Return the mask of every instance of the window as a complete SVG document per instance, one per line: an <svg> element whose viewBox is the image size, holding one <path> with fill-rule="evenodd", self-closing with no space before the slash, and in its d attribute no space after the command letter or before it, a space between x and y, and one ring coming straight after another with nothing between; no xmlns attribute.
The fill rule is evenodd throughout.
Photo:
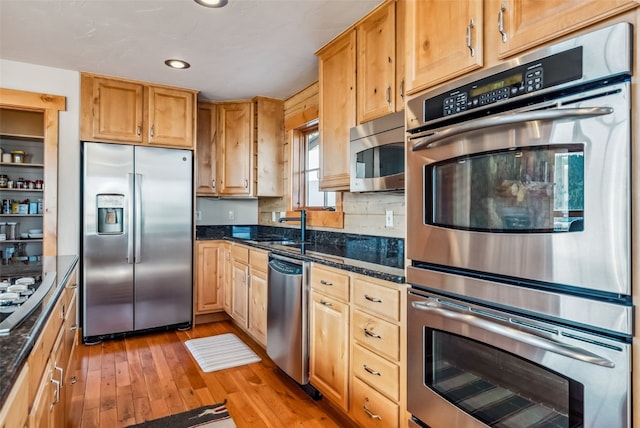
<svg viewBox="0 0 640 428"><path fill-rule="evenodd" d="M317 120L291 130L289 141L291 145L289 162L291 174L291 187L290 210L307 209L307 224L311 226L318 226L334 228L344 228L344 216L342 210L342 193L331 191L321 191L319 187L320 181L320 141Z"/></svg>
<svg viewBox="0 0 640 428"><path fill-rule="evenodd" d="M301 132L301 141L300 148L301 154L300 158L301 164L301 177L304 181L304 186L300 186L299 191L303 195L299 195L299 200L304 200L304 207L309 208L335 209L336 201L336 192L327 192L319 190L320 167L319 131L316 125Z"/></svg>

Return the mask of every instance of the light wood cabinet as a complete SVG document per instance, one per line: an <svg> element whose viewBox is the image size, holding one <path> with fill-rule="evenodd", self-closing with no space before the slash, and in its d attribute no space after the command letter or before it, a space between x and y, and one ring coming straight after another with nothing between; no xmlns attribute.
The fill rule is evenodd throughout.
<svg viewBox="0 0 640 428"><path fill-rule="evenodd" d="M226 254L225 250L226 244L220 241L196 241L195 284L195 314L200 315L219 311L223 309L223 286L225 270L225 258Z"/></svg>
<svg viewBox="0 0 640 428"><path fill-rule="evenodd" d="M68 399L72 394L71 389L74 383L70 373L78 337L77 319L78 315L77 298L77 266L71 273L57 302L28 358L29 375L28 380L29 390L28 399L30 404L29 421L29 427L62 427L66 426L70 403Z"/></svg>
<svg viewBox="0 0 640 428"><path fill-rule="evenodd" d="M217 141L218 135L217 129L218 125L217 104L209 102L205 102L199 101L198 106L196 148L196 183L195 187L197 196L218 196L217 177L217 149L218 145Z"/></svg>
<svg viewBox="0 0 640 428"><path fill-rule="evenodd" d="M346 272L320 265L312 264L310 271L311 294L310 305L310 340L309 381L328 399L347 412L349 408L349 345L350 341L349 316L349 277ZM345 288L347 292L347 299L342 299Z"/></svg>
<svg viewBox="0 0 640 428"><path fill-rule="evenodd" d="M463 0L455 1L433 0L423 0L419 1L407 1L405 17L406 32L406 93L411 94L479 68L483 67L483 37L484 25L482 0Z"/></svg>
<svg viewBox="0 0 640 428"><path fill-rule="evenodd" d="M351 350L352 357L351 374L351 399L350 416L363 426L392 427L402 426L406 407L406 311L402 309L406 306L405 286L357 274L352 274L352 287Z"/></svg>
<svg viewBox="0 0 640 428"><path fill-rule="evenodd" d="M319 118L320 154L320 189L325 191L334 190L349 190L349 136L350 128L356 125L356 32L351 30L338 37L318 52L319 72Z"/></svg>
<svg viewBox="0 0 640 428"><path fill-rule="evenodd" d="M11 389L3 406L0 410L0 428L19 428L27 426L29 405L28 363L21 370Z"/></svg>
<svg viewBox="0 0 640 428"><path fill-rule="evenodd" d="M396 24L395 3L389 3L378 9L356 25L357 57L357 84L356 88L357 100L357 122L362 123L396 111Z"/></svg>
<svg viewBox="0 0 640 428"><path fill-rule="evenodd" d="M217 129L219 134L217 156L217 188L219 196L281 196L283 192L284 103L280 100L262 97L256 97L249 101L224 102L218 106L218 125Z"/></svg>
<svg viewBox="0 0 640 428"><path fill-rule="evenodd" d="M219 121L219 145L218 182L220 195L248 196L252 194L252 181L251 177L252 167L252 158L253 154L251 140L251 101L231 102L219 105L218 113Z"/></svg>
<svg viewBox="0 0 640 428"><path fill-rule="evenodd" d="M232 279L232 273L231 252L230 245L226 244L223 249L223 256L224 258L223 263L224 267L223 282L223 309L227 314L231 314L232 308L232 296L233 298L232 288L233 284Z"/></svg>
<svg viewBox="0 0 640 428"><path fill-rule="evenodd" d="M140 82L82 73L81 78L81 139L87 141L114 142L137 144L145 144L166 147L193 148L195 137L196 91L151 84Z"/></svg>
<svg viewBox="0 0 640 428"><path fill-rule="evenodd" d="M499 33L499 45L496 47L499 53L499 58L506 58L535 47L543 43L587 26L621 12L639 6L638 2L633 0L585 0L581 1L549 0L544 1L532 0L492 0L491 4L495 12L496 20L488 23L488 28Z"/></svg>
<svg viewBox="0 0 640 428"><path fill-rule="evenodd" d="M233 244L231 248L232 287L231 311L230 315L244 330L248 329L249 293L249 252L248 247Z"/></svg>
<svg viewBox="0 0 640 428"><path fill-rule="evenodd" d="M30 229L43 229L43 239L24 239L18 233L15 238L1 241L0 248L4 254L5 247L24 247L26 254L34 256L39 255L49 256L57 254L57 200L59 111L65 111L66 97L0 88L0 148L6 153L16 150L23 150L26 155L23 163L1 163L2 172L14 183L14 188L0 188L0 197L20 201L27 200L35 205L25 205L22 210L10 213L0 212L0 221L17 223L18 232L26 232ZM41 266L33 262L29 266L36 266L36 272L24 271L30 267L18 259L19 254L14 254L15 265L5 267L9 269L18 268L23 274L32 275L41 270ZM31 181L42 180L42 188L17 188L17 180L22 177Z"/></svg>
<svg viewBox="0 0 640 428"><path fill-rule="evenodd" d="M267 339L267 315L268 293L268 252L251 248L249 256L250 260L249 303L249 333L261 344L266 347Z"/></svg>

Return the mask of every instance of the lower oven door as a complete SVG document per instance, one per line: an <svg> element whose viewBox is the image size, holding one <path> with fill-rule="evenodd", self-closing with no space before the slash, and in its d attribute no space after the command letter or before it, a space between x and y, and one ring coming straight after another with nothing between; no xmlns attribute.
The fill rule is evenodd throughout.
<svg viewBox="0 0 640 428"><path fill-rule="evenodd" d="M408 409L413 416L431 428L502 427L629 427L630 421L630 344L586 332L492 309L413 289L408 295Z"/></svg>

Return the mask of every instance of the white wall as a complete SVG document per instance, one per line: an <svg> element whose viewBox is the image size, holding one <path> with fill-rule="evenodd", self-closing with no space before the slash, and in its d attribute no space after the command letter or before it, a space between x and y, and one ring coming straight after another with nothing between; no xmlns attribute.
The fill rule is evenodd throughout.
<svg viewBox="0 0 640 428"><path fill-rule="evenodd" d="M58 255L79 254L80 204L80 144L79 140L80 76L79 72L0 59L0 87L19 90L52 94L66 97L66 111L61 111L59 115L59 158L58 189Z"/></svg>

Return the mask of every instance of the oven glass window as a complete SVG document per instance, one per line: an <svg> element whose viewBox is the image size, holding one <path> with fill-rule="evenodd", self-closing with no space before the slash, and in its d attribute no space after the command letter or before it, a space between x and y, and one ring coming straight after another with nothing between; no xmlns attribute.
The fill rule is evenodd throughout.
<svg viewBox="0 0 640 428"><path fill-rule="evenodd" d="M366 149L356 154L356 177L361 179L385 177L403 173L405 169L404 158L405 160L404 142L399 142Z"/></svg>
<svg viewBox="0 0 640 428"><path fill-rule="evenodd" d="M511 354L476 341L448 333L425 328L425 385L466 412L489 426L505 428L543 428L570 428L583 426L583 400L584 392L583 385Z"/></svg>
<svg viewBox="0 0 640 428"><path fill-rule="evenodd" d="M540 146L481 153L435 163L425 167L425 223L458 229L510 233L546 233L555 232L560 233L584 230L584 148L582 144Z"/></svg>

